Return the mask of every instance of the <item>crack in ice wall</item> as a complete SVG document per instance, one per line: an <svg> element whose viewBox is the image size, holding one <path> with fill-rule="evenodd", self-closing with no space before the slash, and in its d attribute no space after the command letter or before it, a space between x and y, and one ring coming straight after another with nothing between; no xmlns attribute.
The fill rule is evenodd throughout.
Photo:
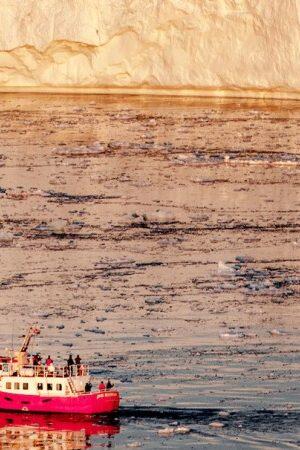
<svg viewBox="0 0 300 450"><path fill-rule="evenodd" d="M204 94L300 97L300 0L201 0L22 0L7 0L0 3L0 90L27 90L116 91Z"/></svg>

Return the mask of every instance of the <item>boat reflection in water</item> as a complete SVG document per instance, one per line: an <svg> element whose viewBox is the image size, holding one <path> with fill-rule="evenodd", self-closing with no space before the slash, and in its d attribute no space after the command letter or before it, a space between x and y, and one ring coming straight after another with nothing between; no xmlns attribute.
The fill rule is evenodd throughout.
<svg viewBox="0 0 300 450"><path fill-rule="evenodd" d="M113 436L121 431L117 421L112 418L104 418L83 416L44 414L34 414L16 413L0 412L0 449L13 449L26 450L32 449L79 450L91 447L90 437L102 437L101 447L108 448L112 446Z"/></svg>

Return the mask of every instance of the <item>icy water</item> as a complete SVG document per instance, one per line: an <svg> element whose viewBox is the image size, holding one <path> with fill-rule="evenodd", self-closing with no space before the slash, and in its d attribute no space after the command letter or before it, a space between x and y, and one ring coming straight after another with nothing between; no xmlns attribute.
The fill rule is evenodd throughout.
<svg viewBox="0 0 300 450"><path fill-rule="evenodd" d="M229 449L298 448L300 444L299 417L300 342L299 337L299 220L300 106L299 102L190 100L185 99L94 96L2 95L0 106L0 325L1 348L17 347L20 337L31 323L38 323L44 330L32 349L54 356L56 363L65 360L70 352L81 355L90 366L95 380L112 378L122 393L122 407L118 416L109 418L82 418L0 413L0 448L7 449L160 448L175 449L210 448Z"/></svg>

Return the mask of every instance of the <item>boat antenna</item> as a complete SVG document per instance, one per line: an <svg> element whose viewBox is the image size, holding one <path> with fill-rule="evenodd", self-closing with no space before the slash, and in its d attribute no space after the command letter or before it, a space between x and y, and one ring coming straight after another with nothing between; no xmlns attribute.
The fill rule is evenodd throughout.
<svg viewBox="0 0 300 450"><path fill-rule="evenodd" d="M12 356L14 353L14 320L12 323L11 341L11 363L12 361Z"/></svg>

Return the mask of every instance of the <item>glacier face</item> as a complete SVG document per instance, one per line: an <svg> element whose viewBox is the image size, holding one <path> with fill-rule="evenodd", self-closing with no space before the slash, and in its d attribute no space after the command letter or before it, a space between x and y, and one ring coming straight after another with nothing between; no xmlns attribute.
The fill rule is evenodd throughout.
<svg viewBox="0 0 300 450"><path fill-rule="evenodd" d="M0 90L26 89L39 90L56 89L78 91L82 89L153 92L226 95L231 92L239 95L293 97L300 97L300 0L63 0L7 0L0 3Z"/></svg>

